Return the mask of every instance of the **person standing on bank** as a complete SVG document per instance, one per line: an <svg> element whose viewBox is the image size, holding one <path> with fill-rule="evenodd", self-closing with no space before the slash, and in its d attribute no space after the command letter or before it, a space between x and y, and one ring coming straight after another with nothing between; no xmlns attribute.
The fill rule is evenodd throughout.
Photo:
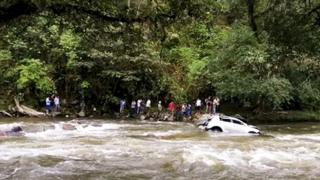
<svg viewBox="0 0 320 180"><path fill-rule="evenodd" d="M55 96L53 93L50 98L50 101L51 111L54 110L55 110L55 101L54 103Z"/></svg>
<svg viewBox="0 0 320 180"><path fill-rule="evenodd" d="M47 114L48 116L51 111L51 101L49 96L48 96L45 101L46 112L46 116Z"/></svg>
<svg viewBox="0 0 320 180"><path fill-rule="evenodd" d="M186 104L182 104L181 108L181 112L182 116L185 116L183 117L187 116L187 105Z"/></svg>
<svg viewBox="0 0 320 180"><path fill-rule="evenodd" d="M131 105L131 115L134 115L136 111L136 101L134 100L132 100Z"/></svg>
<svg viewBox="0 0 320 180"><path fill-rule="evenodd" d="M160 100L158 103L158 111L159 113L162 112L162 102Z"/></svg>
<svg viewBox="0 0 320 180"><path fill-rule="evenodd" d="M147 113L149 113L151 106L151 100L149 98L146 103L146 107Z"/></svg>
<svg viewBox="0 0 320 180"><path fill-rule="evenodd" d="M169 107L168 108L171 113L172 116L174 116L174 114L176 107L175 103L172 101L169 103Z"/></svg>
<svg viewBox="0 0 320 180"><path fill-rule="evenodd" d="M139 99L137 101L137 114L139 115L141 113L141 109L142 101L143 100Z"/></svg>
<svg viewBox="0 0 320 180"><path fill-rule="evenodd" d="M123 98L120 102L120 114L122 114L125 108L126 102Z"/></svg>
<svg viewBox="0 0 320 180"><path fill-rule="evenodd" d="M60 101L59 96L55 96L54 98L55 110L56 112L60 111Z"/></svg>
<svg viewBox="0 0 320 180"><path fill-rule="evenodd" d="M196 101L196 108L198 112L199 112L201 108L201 104L202 104L200 99L198 98Z"/></svg>
<svg viewBox="0 0 320 180"><path fill-rule="evenodd" d="M219 111L220 101L219 97L216 97L217 101L216 99L217 102L216 111L217 113Z"/></svg>
<svg viewBox="0 0 320 180"><path fill-rule="evenodd" d="M220 104L220 99L217 97L215 97L213 101L213 114L216 114L217 110L217 108Z"/></svg>
<svg viewBox="0 0 320 180"><path fill-rule="evenodd" d="M192 106L193 105L189 104L187 106L187 115L188 117L192 117Z"/></svg>

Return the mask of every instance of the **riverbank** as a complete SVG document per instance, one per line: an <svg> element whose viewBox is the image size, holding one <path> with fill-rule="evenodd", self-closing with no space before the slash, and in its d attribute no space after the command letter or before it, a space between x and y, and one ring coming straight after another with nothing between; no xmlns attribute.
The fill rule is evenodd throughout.
<svg viewBox="0 0 320 180"><path fill-rule="evenodd" d="M295 122L320 122L320 111L295 111L291 110L287 111L256 112L248 109L235 107L226 104L218 110L219 112L230 116L239 115L251 123L256 124L277 124ZM200 117L194 113L192 118L185 118L181 115L178 115L174 118L166 111L159 113L156 108L151 108L149 112L142 115L138 115L130 116L127 110L124 114L120 114L116 112L112 113L104 113L102 114L95 111L91 112L85 112L86 116L84 117L79 116L79 113L75 113L75 110L70 111L70 109L52 115L40 117L40 119L46 118L47 119L58 119L63 118L63 119L86 118L114 119L129 120L135 120L133 119L152 121L188 121L190 122ZM13 118L18 117L27 117L15 112L6 111L12 113ZM10 118L3 113L0 113L0 121ZM0 109L0 112L3 110L5 111L5 107L9 107L2 105L2 109ZM44 108L39 111L44 111ZM30 118L33 119L38 119L36 118Z"/></svg>
<svg viewBox="0 0 320 180"><path fill-rule="evenodd" d="M278 124L300 122L320 122L320 112L314 111L280 111L266 112L256 113L245 111L241 112L223 112L224 114L232 116L239 115L246 119L249 123L254 124ZM75 114L73 115L67 114L63 114L63 113L56 117L48 116L40 118L34 117L29 117L25 116L21 118L27 121L36 121L45 119L50 120L60 120L62 119L69 120L77 118L89 118L89 119L93 118L106 119L131 120L135 120L158 121L177 121L194 122L200 114L194 115L193 114L193 118L179 118L173 119L168 113L164 112L160 114L145 115L130 117L127 115L120 115L116 113L114 114L95 115L91 114L90 116L84 117L80 117ZM0 118L0 122L8 122L13 119L18 117L6 117L2 115Z"/></svg>

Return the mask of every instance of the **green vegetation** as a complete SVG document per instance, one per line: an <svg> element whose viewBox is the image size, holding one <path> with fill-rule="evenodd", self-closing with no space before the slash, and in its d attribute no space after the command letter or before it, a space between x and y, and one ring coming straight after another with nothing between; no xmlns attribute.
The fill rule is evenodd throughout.
<svg viewBox="0 0 320 180"><path fill-rule="evenodd" d="M221 96L224 103L230 103L256 111L279 110L307 110L316 111L320 109L320 1L316 0L303 1L297 0L286 1L266 0L257 1L253 0L226 1L204 0L111 0L97 1L75 0L5 0L0 2L0 99L7 104L11 103L9 99L18 96L28 103L39 107L49 93L58 93L67 104L80 104L80 99L85 97L86 107L96 106L100 112L107 112L124 97L129 100L137 97L168 100L172 98L179 102L191 101L198 97Z"/></svg>
<svg viewBox="0 0 320 180"><path fill-rule="evenodd" d="M277 111L279 112L275 112L261 113L252 115L247 114L247 117L251 117L249 119L250 123L264 123L271 124L269 123L275 124L280 123L291 123L310 122L319 122L320 120L320 112L310 111Z"/></svg>

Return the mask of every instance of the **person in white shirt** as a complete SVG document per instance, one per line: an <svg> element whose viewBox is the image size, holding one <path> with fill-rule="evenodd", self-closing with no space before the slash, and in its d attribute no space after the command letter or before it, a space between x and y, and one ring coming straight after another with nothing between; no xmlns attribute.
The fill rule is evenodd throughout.
<svg viewBox="0 0 320 180"><path fill-rule="evenodd" d="M217 111L217 108L220 104L220 99L217 97L215 97L213 101L213 113L214 115Z"/></svg>
<svg viewBox="0 0 320 180"><path fill-rule="evenodd" d="M143 100L139 99L137 101L137 114L140 114L141 110L141 105L142 101Z"/></svg>
<svg viewBox="0 0 320 180"><path fill-rule="evenodd" d="M55 111L60 111L60 101L59 96L55 96L54 99Z"/></svg>
<svg viewBox="0 0 320 180"><path fill-rule="evenodd" d="M197 111L200 111L201 107L202 104L200 99L198 98L196 101L196 107Z"/></svg>
<svg viewBox="0 0 320 180"><path fill-rule="evenodd" d="M158 111L161 112L162 110L162 102L160 100L158 103Z"/></svg>
<svg viewBox="0 0 320 180"><path fill-rule="evenodd" d="M120 114L122 114L123 113L125 108L126 102L123 98L120 102Z"/></svg>
<svg viewBox="0 0 320 180"><path fill-rule="evenodd" d="M186 112L187 108L186 104L183 104L181 107L181 114L184 116L186 116Z"/></svg>
<svg viewBox="0 0 320 180"><path fill-rule="evenodd" d="M131 115L134 115L136 111L136 101L134 100L132 100L131 105Z"/></svg>
<svg viewBox="0 0 320 180"><path fill-rule="evenodd" d="M149 98L146 103L147 112L149 112L149 111L151 107L151 100Z"/></svg>

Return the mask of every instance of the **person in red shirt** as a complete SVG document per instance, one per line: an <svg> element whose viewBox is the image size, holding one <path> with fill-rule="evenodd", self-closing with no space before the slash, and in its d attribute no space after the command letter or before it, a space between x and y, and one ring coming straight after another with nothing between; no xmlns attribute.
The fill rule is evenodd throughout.
<svg viewBox="0 0 320 180"><path fill-rule="evenodd" d="M174 114L174 110L175 112L176 106L175 104L172 100L169 104L168 108L172 115L173 117Z"/></svg>

